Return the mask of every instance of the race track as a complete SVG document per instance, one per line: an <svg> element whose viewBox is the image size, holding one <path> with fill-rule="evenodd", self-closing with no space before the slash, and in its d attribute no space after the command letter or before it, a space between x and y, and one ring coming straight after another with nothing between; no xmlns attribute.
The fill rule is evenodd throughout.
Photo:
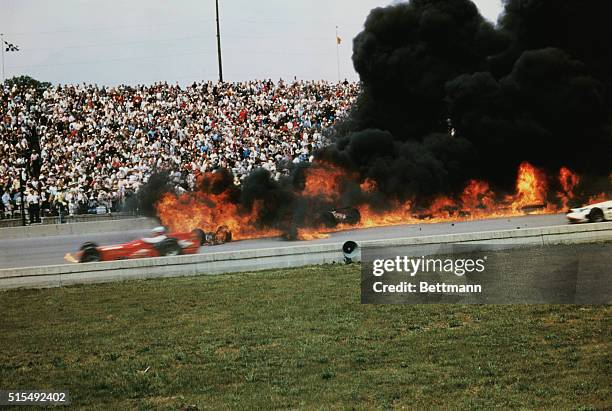
<svg viewBox="0 0 612 411"><path fill-rule="evenodd" d="M289 247L305 243L314 244L336 243L351 240L357 241L413 237L430 235L453 234L488 231L543 227L547 226L566 225L567 221L564 214L538 215L448 223L391 226L351 230L332 233L326 238L309 241L288 241L278 238L270 238L238 241L217 246L200 248L200 253L254 249ZM92 241L102 245L121 243L151 234L148 230L136 230L84 235L61 236L18 239L0 240L0 269L65 264L64 255L70 252L75 252L83 242Z"/></svg>

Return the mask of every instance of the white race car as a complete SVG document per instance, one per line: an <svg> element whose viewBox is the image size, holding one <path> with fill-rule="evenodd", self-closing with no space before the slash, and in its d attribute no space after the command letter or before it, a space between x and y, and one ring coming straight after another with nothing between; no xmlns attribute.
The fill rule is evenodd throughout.
<svg viewBox="0 0 612 411"><path fill-rule="evenodd" d="M589 205L584 207L571 209L567 216L570 223L593 222L601 222L607 220L612 220L612 201L608 201Z"/></svg>

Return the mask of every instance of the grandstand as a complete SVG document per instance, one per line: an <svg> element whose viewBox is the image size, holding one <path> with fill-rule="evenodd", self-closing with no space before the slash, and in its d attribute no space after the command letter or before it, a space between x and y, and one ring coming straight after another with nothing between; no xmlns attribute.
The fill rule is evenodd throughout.
<svg viewBox="0 0 612 411"><path fill-rule="evenodd" d="M178 190L191 190L199 173L222 168L232 169L237 185L253 168L264 167L277 177L285 173L289 164L311 160L314 150L326 143L325 130L346 114L359 93L359 84L347 82L258 80L238 83L199 82L186 87L164 83L136 86L101 87L93 85L61 85L39 88L8 83L2 91L1 104L7 109L0 127L0 217L9 218L20 215L19 162L21 158L27 171L24 211L34 224L41 216L86 214L120 210L127 200L156 172L169 172Z"/></svg>

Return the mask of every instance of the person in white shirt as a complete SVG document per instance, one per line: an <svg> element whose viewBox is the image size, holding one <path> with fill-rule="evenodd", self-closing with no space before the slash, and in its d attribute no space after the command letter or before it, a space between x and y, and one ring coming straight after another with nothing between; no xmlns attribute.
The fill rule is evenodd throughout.
<svg viewBox="0 0 612 411"><path fill-rule="evenodd" d="M4 208L5 216L12 216L12 212L11 197L8 189L9 188L5 189L1 198L2 204L3 202Z"/></svg>
<svg viewBox="0 0 612 411"><path fill-rule="evenodd" d="M30 224L39 223L41 222L40 217L40 197L35 189L31 189L28 194L26 198L27 203L28 207L28 211L30 220Z"/></svg>

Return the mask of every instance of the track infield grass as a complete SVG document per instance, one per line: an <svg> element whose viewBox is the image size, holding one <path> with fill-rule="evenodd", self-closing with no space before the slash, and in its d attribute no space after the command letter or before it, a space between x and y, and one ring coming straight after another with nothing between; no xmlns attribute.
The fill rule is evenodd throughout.
<svg viewBox="0 0 612 411"><path fill-rule="evenodd" d="M326 265L264 272L150 280L38 290L16 290L0 292L0 389L69 389L73 406L89 409L375 409L384 408L443 409L535 408L585 410L611 408L611 306L533 305L481 306L437 305L369 306L359 304L359 265Z"/></svg>

